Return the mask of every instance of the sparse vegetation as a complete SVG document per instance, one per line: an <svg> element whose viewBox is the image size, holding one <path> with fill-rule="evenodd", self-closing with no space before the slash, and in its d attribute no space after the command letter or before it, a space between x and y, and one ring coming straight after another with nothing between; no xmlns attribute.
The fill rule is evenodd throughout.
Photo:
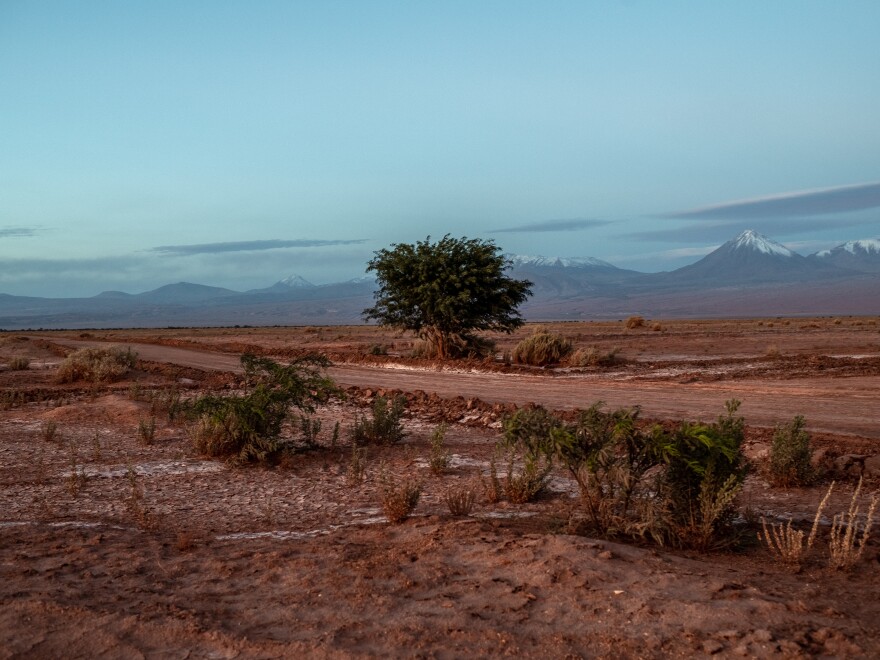
<svg viewBox="0 0 880 660"><path fill-rule="evenodd" d="M476 500L476 491L470 486L452 487L447 490L444 495L444 500L451 514L458 517L469 516L473 510Z"/></svg>
<svg viewBox="0 0 880 660"><path fill-rule="evenodd" d="M366 474L366 448L359 448L356 444L352 443L352 447L349 464L346 475L349 486L358 486L364 482Z"/></svg>
<svg viewBox="0 0 880 660"><path fill-rule="evenodd" d="M371 418L360 417L356 420L351 432L352 440L356 445L361 446L369 444L384 445L390 445L398 443L406 436L402 423L402 417L405 410L405 399L401 397L394 397L390 401L383 397L379 396L373 401Z"/></svg>
<svg viewBox="0 0 880 660"><path fill-rule="evenodd" d="M853 493L848 512L836 514L832 521L829 544L830 562L831 567L841 570L850 570L863 555L872 528L874 515L878 504L878 497L876 493L872 496L863 522L859 524L861 506L858 501L862 486L861 477Z"/></svg>
<svg viewBox="0 0 880 660"><path fill-rule="evenodd" d="M817 535L822 513L833 490L834 483L832 483L817 508L809 535L805 546L804 543L804 532L793 528L791 520L785 525L768 524L762 516L762 532L758 531L758 537L776 559L794 568L799 568L806 557L806 553L812 549Z"/></svg>
<svg viewBox="0 0 880 660"><path fill-rule="evenodd" d="M140 442L145 445L151 445L155 439L156 423L156 417L152 417L148 420L143 419L139 420L137 436Z"/></svg>
<svg viewBox="0 0 880 660"><path fill-rule="evenodd" d="M384 513L389 522L396 524L401 522L410 516L418 504L422 491L422 485L415 481L408 479L399 483L391 476L383 473L381 488L381 504Z"/></svg>
<svg viewBox="0 0 880 660"><path fill-rule="evenodd" d="M112 346L105 348L83 348L72 353L60 364L56 378L59 383L71 383L81 381L96 382L110 382L118 380L127 374L136 364L137 354L129 348Z"/></svg>
<svg viewBox="0 0 880 660"><path fill-rule="evenodd" d="M560 335L550 333L542 329L538 329L530 336L522 340L515 348L512 355L513 361L518 364L523 364L535 366L543 366L559 363L572 352L573 346L570 340Z"/></svg>
<svg viewBox="0 0 880 660"><path fill-rule="evenodd" d="M245 395L205 396L197 399L191 407L191 414L197 418L191 434L197 450L210 456L228 457L240 462L273 460L286 449L291 451L292 445L280 438L282 425L292 407L307 412L314 412L314 402L325 400L336 389L331 380L321 373L329 364L325 357L309 355L297 359L285 366L266 358L246 354L240 359L245 370L245 381L249 391Z"/></svg>
<svg viewBox="0 0 880 660"><path fill-rule="evenodd" d="M789 424L778 426L774 432L767 471L767 477L774 485L782 487L803 486L810 484L815 478L815 470L811 464L812 452L810 435L804 430L805 420L803 416L797 416Z"/></svg>
<svg viewBox="0 0 880 660"><path fill-rule="evenodd" d="M13 371L23 371L29 369L30 365L30 358L23 356L16 356L9 359L8 364L9 369Z"/></svg>
<svg viewBox="0 0 880 660"><path fill-rule="evenodd" d="M628 317L625 323L625 327L628 329L633 329L642 328L646 326L646 321L642 316L638 315L634 315L629 317Z"/></svg>
<svg viewBox="0 0 880 660"><path fill-rule="evenodd" d="M590 346L586 348L580 348L574 351L567 360L568 365L574 367L610 366L621 363L625 361L619 354L621 349L615 348L608 351L603 351L595 346Z"/></svg>
<svg viewBox="0 0 880 660"><path fill-rule="evenodd" d="M450 458L449 454L445 447L444 442L445 433L447 427L444 422L437 426L432 434L431 441L431 447L429 465L431 472L438 475L443 473L448 469Z"/></svg>
<svg viewBox="0 0 880 660"><path fill-rule="evenodd" d="M53 420L44 421L41 427L41 437L46 442L52 442L57 439L58 424Z"/></svg>
<svg viewBox="0 0 880 660"><path fill-rule="evenodd" d="M602 412L600 403L583 412L574 424L569 424L541 408L520 410L504 421L505 440L508 445L522 448L526 457L558 460L578 483L588 527L604 535L649 536L659 543L669 543L703 550L730 542L734 500L745 476L745 460L741 450L744 434L744 420L735 416L739 401L727 403L727 414L711 425L683 423L671 433L658 425L644 431L637 425L638 409L622 409L609 413Z"/></svg>

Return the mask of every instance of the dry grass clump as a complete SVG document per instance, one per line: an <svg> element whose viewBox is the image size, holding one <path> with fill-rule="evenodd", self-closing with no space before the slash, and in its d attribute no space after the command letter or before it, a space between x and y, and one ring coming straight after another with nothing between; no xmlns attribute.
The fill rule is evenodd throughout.
<svg viewBox="0 0 880 660"><path fill-rule="evenodd" d="M626 321L625 327L628 329L634 329L641 328L646 326L646 321L642 316L638 315L634 315L629 317Z"/></svg>
<svg viewBox="0 0 880 660"><path fill-rule="evenodd" d="M366 448L360 448L354 443L352 443L352 449L350 461L347 470L346 475L348 486L355 487L363 483L366 477Z"/></svg>
<svg viewBox="0 0 880 660"><path fill-rule="evenodd" d="M49 420L44 422L41 427L40 433L43 440L47 442L53 442L56 438L58 429L56 421Z"/></svg>
<svg viewBox="0 0 880 660"><path fill-rule="evenodd" d="M877 494L873 495L861 529L857 521L860 514L860 506L857 501L862 487L861 477L853 494L848 512L836 514L833 519L829 544L830 564L834 569L847 570L851 569L863 554L870 534L878 501Z"/></svg>
<svg viewBox="0 0 880 660"><path fill-rule="evenodd" d="M30 363L30 359L24 356L15 356L10 359L8 363L9 369L13 371L21 371L29 369Z"/></svg>
<svg viewBox="0 0 880 660"><path fill-rule="evenodd" d="M444 496L444 499L450 512L454 516L469 516L472 511L476 501L476 491L471 487L454 487L447 490Z"/></svg>
<svg viewBox="0 0 880 660"><path fill-rule="evenodd" d="M849 570L861 559L870 536L878 503L877 493L872 496L863 522L859 522L861 515L861 506L858 502L862 486L861 478L853 493L847 512L835 514L832 520L828 547L830 567L840 570ZM790 521L785 525L769 525L762 519L763 533L759 532L758 536L775 558L784 563L796 568L800 567L816 538L821 516L835 485L833 481L817 509L809 536L804 546L804 532L793 529Z"/></svg>
<svg viewBox="0 0 880 660"><path fill-rule="evenodd" d="M120 379L134 367L137 359L137 354L129 348L113 347L103 348L84 348L71 353L60 365L56 379L60 383L70 383L80 381L103 382L110 382Z"/></svg>
<svg viewBox="0 0 880 660"><path fill-rule="evenodd" d="M384 477L381 489L381 502L383 511L389 522L397 524L409 517L418 504L422 491L422 484L412 480L406 480L398 484L393 478Z"/></svg>
<svg viewBox="0 0 880 660"><path fill-rule="evenodd" d="M512 355L513 361L518 364L523 364L535 366L544 366L559 363L572 352L573 346L570 340L560 335L552 334L544 330L537 330L534 334L522 340L515 348Z"/></svg>
<svg viewBox="0 0 880 660"><path fill-rule="evenodd" d="M588 346L590 347L577 349L567 360L568 365L575 367L610 366L626 362L619 354L620 348L614 348L609 351L603 351L595 346Z"/></svg>
<svg viewBox="0 0 880 660"><path fill-rule="evenodd" d="M806 544L804 546L804 532L793 528L790 519L785 526L773 524L769 525L763 517L761 521L763 532L758 531L758 537L766 546L772 555L778 560L794 568L800 568L806 554L812 547L815 541L822 513L831 494L834 486L833 481L828 490L818 506Z"/></svg>
<svg viewBox="0 0 880 660"><path fill-rule="evenodd" d="M143 419L139 420L138 429L138 438L141 443L145 445L151 445L155 439L156 423L156 417L151 417L148 421Z"/></svg>

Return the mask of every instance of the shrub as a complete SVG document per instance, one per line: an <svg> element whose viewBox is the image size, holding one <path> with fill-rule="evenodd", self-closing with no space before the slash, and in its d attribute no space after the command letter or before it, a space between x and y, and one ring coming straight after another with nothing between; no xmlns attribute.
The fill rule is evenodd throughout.
<svg viewBox="0 0 880 660"><path fill-rule="evenodd" d="M138 426L138 437L141 443L147 445L151 445L153 442L155 437L156 423L156 417L151 417L149 421L141 419Z"/></svg>
<svg viewBox="0 0 880 660"><path fill-rule="evenodd" d="M666 466L662 486L667 499L670 540L680 545L706 550L712 547L724 545L731 540L730 527L734 509L733 504L746 474L747 466L742 449L744 437L744 419L735 415L741 402L735 400L726 402L727 415L719 417L716 423L708 425L683 422L671 436L670 441L664 449Z"/></svg>
<svg viewBox="0 0 880 660"><path fill-rule="evenodd" d="M331 380L321 373L330 363L324 356L309 355L298 358L285 367L269 359L246 354L240 359L245 370L245 382L249 393L242 395L218 396L209 395L199 398L192 404L190 412L197 420L192 436L197 450L210 456L226 456L240 462L263 461L272 459L291 446L280 439L281 428L292 406L306 412L314 412L314 403L325 400L336 389Z"/></svg>
<svg viewBox="0 0 880 660"><path fill-rule="evenodd" d="M399 523L408 518L417 505L422 491L422 485L414 481L407 480L399 484L390 478L384 476L381 490L382 508L390 523Z"/></svg>
<svg viewBox="0 0 880 660"><path fill-rule="evenodd" d="M538 330L530 336L522 340L515 348L512 355L514 363L536 366L543 366L560 362L571 353L573 346L570 340L559 335L552 334L542 330Z"/></svg>
<svg viewBox="0 0 880 660"><path fill-rule="evenodd" d="M110 382L120 379L134 367L137 359L137 354L129 348L113 347L105 348L84 348L76 351L68 356L59 367L57 377L58 383L70 383L79 381L104 382Z"/></svg>
<svg viewBox="0 0 880 660"><path fill-rule="evenodd" d="M609 366L620 363L624 361L619 355L620 348L614 348L607 352L603 352L595 346L578 349L568 358L567 363L573 367L604 366Z"/></svg>
<svg viewBox="0 0 880 660"><path fill-rule="evenodd" d="M639 315L635 315L629 317L626 321L626 329L635 329L645 327L646 323L644 318Z"/></svg>
<svg viewBox="0 0 880 660"><path fill-rule="evenodd" d="M400 441L406 436L401 421L405 406L405 399L401 397L394 397L390 402L384 397L377 397L372 405L372 418L362 417L356 420L351 434L354 444L360 446L368 444L391 445Z"/></svg>
<svg viewBox="0 0 880 660"><path fill-rule="evenodd" d="M30 363L30 359L24 356L15 356L10 359L8 363L9 369L15 371L21 371L29 369Z"/></svg>
<svg viewBox="0 0 880 660"><path fill-rule="evenodd" d="M648 487L646 476L649 470L661 464L666 438L658 426L645 433L637 427L639 408L621 409L608 413L601 410L601 404L597 403L582 413L574 425L559 425L552 429L551 434L555 454L577 482L589 526L603 535L643 535L648 532L663 541L653 526L656 516L653 508L656 504L649 495L657 489Z"/></svg>
<svg viewBox="0 0 880 660"><path fill-rule="evenodd" d="M431 451L429 465L431 472L438 475L443 473L448 469L450 457L444 445L444 440L446 428L446 423L441 423L433 432L431 440Z"/></svg>
<svg viewBox="0 0 880 660"><path fill-rule="evenodd" d="M735 415L739 403L731 400L727 405L728 414L711 425L683 423L673 432L656 425L647 429L640 428L638 422L639 408L621 409L606 414L598 403L580 414L576 422L568 424L542 408L522 409L504 420L505 443L523 451L526 460L554 460L567 469L578 484L586 525L594 531L607 536L649 536L659 543L669 543L703 550L728 543L733 537L731 527L734 500L745 476L745 461L742 451L744 421ZM493 466L493 478L488 491L497 493L502 486L495 475Z"/></svg>
<svg viewBox="0 0 880 660"><path fill-rule="evenodd" d="M522 467L517 473L514 469L516 454L512 451L508 457L507 471L505 479L502 485L502 492L509 501L516 504L531 502L538 498L545 490L552 467L551 460L543 456L535 456L527 454L522 458Z"/></svg>
<svg viewBox="0 0 880 660"><path fill-rule="evenodd" d="M803 416L796 416L789 424L778 426L774 432L767 471L768 478L774 485L782 487L801 486L807 485L815 479L815 470L811 463L812 452L810 435L804 430L805 420Z"/></svg>
<svg viewBox="0 0 880 660"><path fill-rule="evenodd" d="M346 475L349 486L357 486L364 482L366 475L366 448L359 448L353 442L351 456Z"/></svg>
<svg viewBox="0 0 880 660"><path fill-rule="evenodd" d="M454 516L469 516L472 511L476 501L476 493L473 488L468 487L449 488L444 495L444 499L450 512Z"/></svg>

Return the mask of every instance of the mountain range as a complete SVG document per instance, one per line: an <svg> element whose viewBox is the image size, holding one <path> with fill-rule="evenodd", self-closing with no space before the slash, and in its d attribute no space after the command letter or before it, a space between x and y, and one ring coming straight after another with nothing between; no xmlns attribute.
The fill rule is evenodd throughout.
<svg viewBox="0 0 880 660"><path fill-rule="evenodd" d="M685 318L880 314L880 240L856 240L805 257L749 229L694 263L673 271L648 274L620 268L593 257L573 258L509 255L511 276L532 281L533 295L521 308L528 320L580 320L618 318L638 313L652 318ZM244 291L180 282L135 295L111 290L89 298L40 298L0 294L0 329L261 325L351 324L362 323L361 311L372 303L375 281L368 277L332 284L316 285L295 274L265 288Z"/></svg>

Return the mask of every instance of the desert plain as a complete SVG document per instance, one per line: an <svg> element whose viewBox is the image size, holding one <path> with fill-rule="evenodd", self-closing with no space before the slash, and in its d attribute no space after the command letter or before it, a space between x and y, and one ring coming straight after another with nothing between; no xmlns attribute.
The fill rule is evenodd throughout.
<svg viewBox="0 0 880 660"><path fill-rule="evenodd" d="M535 326L498 337L494 359L440 363L412 357L413 337L373 326L0 332L0 657L162 657L201 658L350 657L880 657L878 529L850 571L829 567L826 539L833 514L847 511L857 481L864 479L858 502L863 515L880 480L880 318L837 317L689 321L652 320L634 329L619 321L541 324L580 346L618 357L605 366L533 368L510 364L509 353ZM504 415L531 403L566 412L604 401L607 408L639 406L645 423L715 419L728 399L741 399L751 471L737 502L744 539L733 547L702 552L574 533L570 522L579 502L576 484L562 469L554 472L547 492L533 503L490 502L485 487ZM237 466L195 451L185 419L168 414L168 401L236 391L241 387L240 355L250 352L283 362L309 351L326 355L341 393L316 410L317 446L268 466ZM798 414L805 416L822 479L807 488L771 487L764 475L772 431ZM368 446L362 481L351 479L350 429L378 396L405 396L405 439L393 446ZM57 371L67 352L95 345L129 346L139 355L135 368L114 383L58 383ZM820 521L818 542L798 569L782 564L755 536L761 520L808 529L832 479L837 482ZM380 504L380 479L389 475L419 480L423 493L412 516L398 524L388 523ZM444 495L451 488L472 488L477 500L469 516L451 516ZM449 465L439 474L430 470L431 437L441 423ZM301 430L293 423L284 432L293 439ZM28 368L10 369L16 357Z"/></svg>

